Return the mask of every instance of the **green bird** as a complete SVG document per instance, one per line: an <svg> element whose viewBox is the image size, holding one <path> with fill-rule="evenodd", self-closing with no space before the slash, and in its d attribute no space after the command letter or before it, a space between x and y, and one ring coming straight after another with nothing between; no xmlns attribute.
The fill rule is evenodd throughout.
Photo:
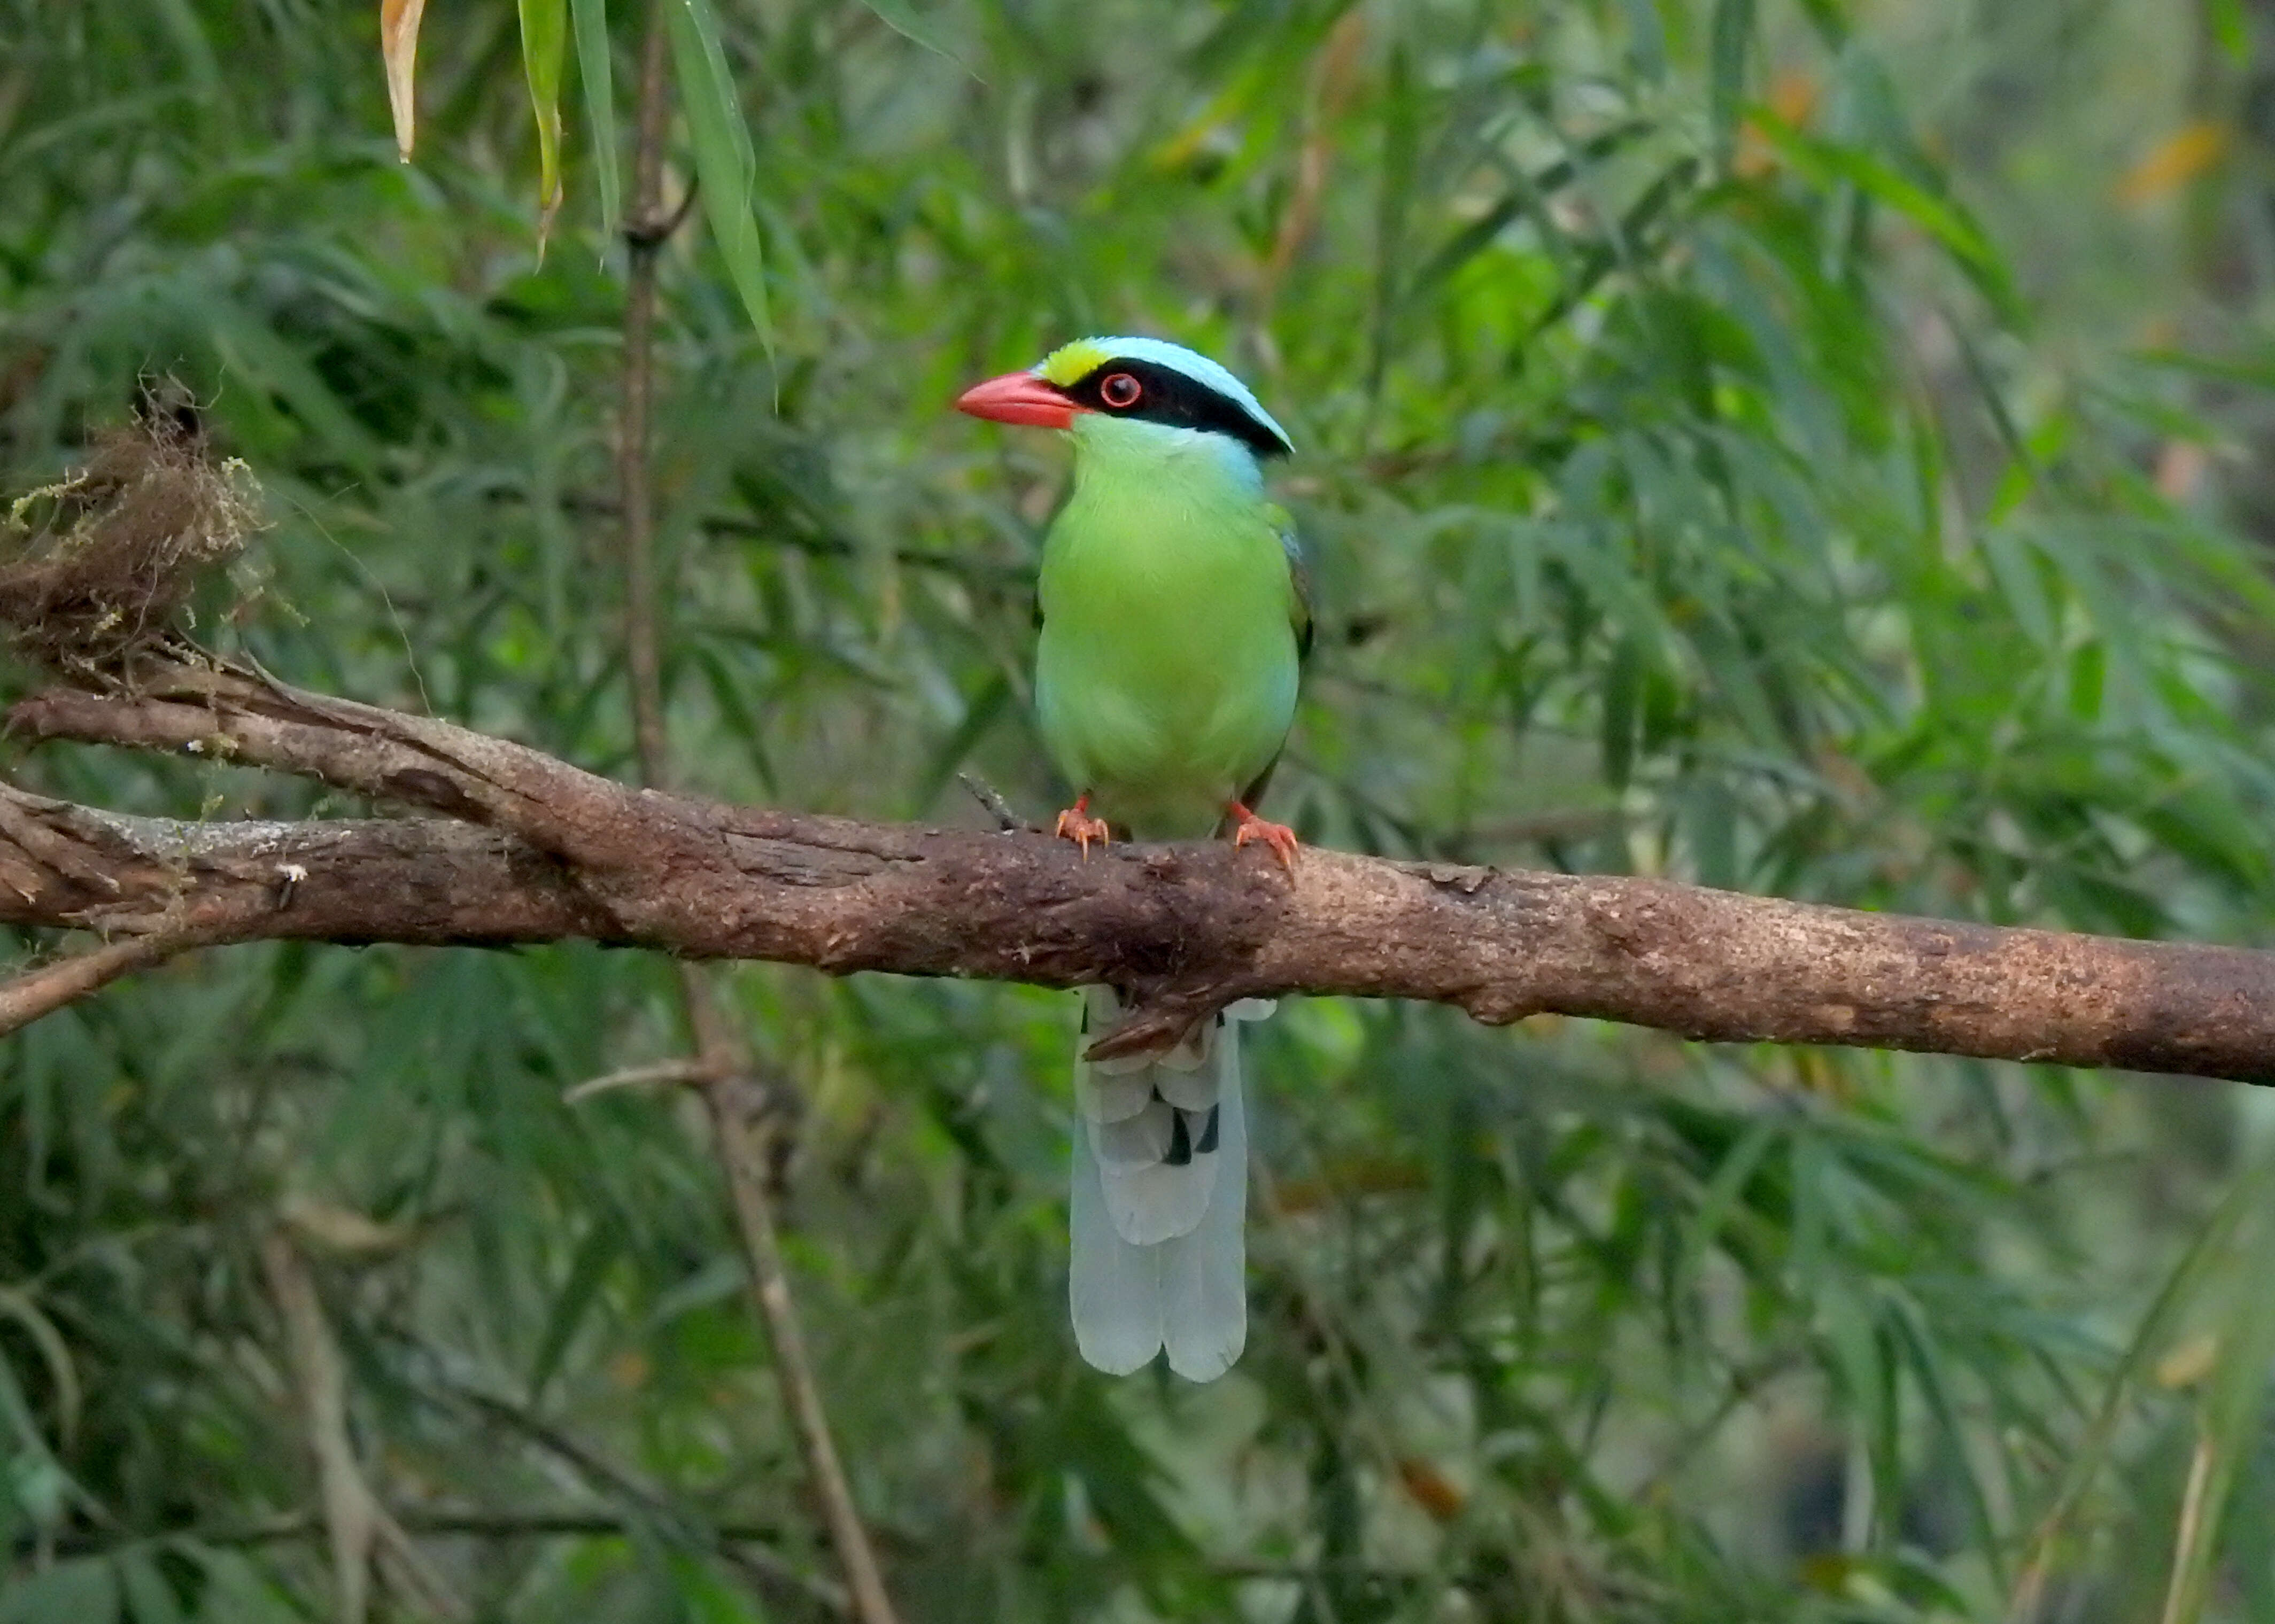
<svg viewBox="0 0 2275 1624"><path fill-rule="evenodd" d="M980 419L1065 431L1075 445L1073 488L1047 533L1039 585L1035 701L1041 737L1077 797L1056 828L1083 849L1116 835L1180 840L1229 829L1238 845L1260 841L1293 872L1295 835L1253 812L1292 723L1311 626L1304 569L1289 515L1267 498L1261 465L1293 450L1289 435L1236 378L1218 364L1176 344L1138 336L1069 343L1032 368L976 384L955 404ZM1244 1345L1246 1137L1236 1023L1270 1013L1270 1003L1237 1004L1168 1050L1088 1063L1081 1049L1121 1014L1113 988L1087 987L1075 1067L1069 1301L1077 1348L1091 1364L1117 1375L1139 1370L1165 1348L1173 1371L1198 1382L1223 1374Z"/></svg>

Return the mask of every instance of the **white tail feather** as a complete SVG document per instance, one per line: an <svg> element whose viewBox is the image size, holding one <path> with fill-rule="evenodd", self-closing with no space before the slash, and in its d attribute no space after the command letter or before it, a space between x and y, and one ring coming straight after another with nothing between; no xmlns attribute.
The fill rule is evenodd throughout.
<svg viewBox="0 0 2275 1624"><path fill-rule="evenodd" d="M1273 1006L1246 1000L1171 1052L1117 1063L1115 1076L1077 1057L1076 1093L1079 1107L1073 1144L1069 1299L1078 1348L1092 1365L1116 1375L1139 1369L1166 1345L1173 1371L1195 1381L1211 1380L1230 1368L1245 1340L1244 1224L1247 1141L1236 1021L1261 1018ZM1085 1046L1120 1014L1120 1001L1107 988L1088 988L1083 1042ZM1130 1109L1128 1094L1140 1085L1143 1102Z"/></svg>
<svg viewBox="0 0 2275 1624"><path fill-rule="evenodd" d="M1162 1332L1160 1249L1132 1246L1117 1235L1107 1212L1099 1168L1086 1134L1078 1124L1073 1140L1070 1218L1069 1309L1078 1349L1085 1363L1109 1374L1125 1375L1142 1368L1160 1350Z"/></svg>
<svg viewBox="0 0 2275 1624"><path fill-rule="evenodd" d="M1218 1033L1221 1087L1216 1186L1200 1223L1188 1234L1160 1244L1163 1338L1172 1371L1195 1382L1213 1380L1228 1370L1243 1348L1247 1326L1244 1246L1247 1141L1243 1081L1238 1068L1238 1029L1228 1021Z"/></svg>
<svg viewBox="0 0 2275 1624"><path fill-rule="evenodd" d="M1143 1077L1104 1075L1092 1066L1077 1066L1077 1104L1084 1118L1093 1122L1115 1122L1138 1115L1152 1100L1151 1084Z"/></svg>

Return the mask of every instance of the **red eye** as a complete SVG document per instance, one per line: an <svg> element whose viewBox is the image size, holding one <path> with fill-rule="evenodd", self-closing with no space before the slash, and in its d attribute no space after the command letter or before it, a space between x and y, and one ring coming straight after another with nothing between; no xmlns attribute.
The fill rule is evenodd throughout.
<svg viewBox="0 0 2275 1624"><path fill-rule="evenodd" d="M1126 373L1118 373L1105 378L1100 386L1100 397L1107 406L1118 410L1126 410L1138 403L1143 393L1142 386L1135 377Z"/></svg>

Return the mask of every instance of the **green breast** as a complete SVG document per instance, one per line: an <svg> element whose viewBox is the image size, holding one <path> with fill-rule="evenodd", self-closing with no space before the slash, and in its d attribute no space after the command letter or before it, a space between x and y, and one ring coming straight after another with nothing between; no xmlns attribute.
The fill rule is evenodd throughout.
<svg viewBox="0 0 2275 1624"><path fill-rule="evenodd" d="M1075 789L1093 794L1092 811L1147 839L1201 836L1277 755L1293 719L1298 677L1289 560L1254 482L1200 476L1155 458L1153 468L1083 467L1075 493L1047 535L1039 587L1043 620L1035 674L1039 726L1056 765Z"/></svg>

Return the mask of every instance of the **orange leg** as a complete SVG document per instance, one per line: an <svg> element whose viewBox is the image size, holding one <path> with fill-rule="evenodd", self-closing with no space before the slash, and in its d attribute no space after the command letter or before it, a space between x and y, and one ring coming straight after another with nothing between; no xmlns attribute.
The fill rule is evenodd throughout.
<svg viewBox="0 0 2275 1624"><path fill-rule="evenodd" d="M1086 861L1090 844L1094 841L1102 845L1108 842L1110 837L1108 825L1104 820L1088 816L1090 793L1085 791L1079 796L1074 806L1059 813L1055 828L1056 836L1077 842Z"/></svg>
<svg viewBox="0 0 2275 1624"><path fill-rule="evenodd" d="M1235 842L1236 847L1244 846L1253 841L1260 841L1268 847L1284 869L1292 874L1298 842L1292 830L1285 826L1263 820L1240 802L1228 803L1228 808L1236 821Z"/></svg>

